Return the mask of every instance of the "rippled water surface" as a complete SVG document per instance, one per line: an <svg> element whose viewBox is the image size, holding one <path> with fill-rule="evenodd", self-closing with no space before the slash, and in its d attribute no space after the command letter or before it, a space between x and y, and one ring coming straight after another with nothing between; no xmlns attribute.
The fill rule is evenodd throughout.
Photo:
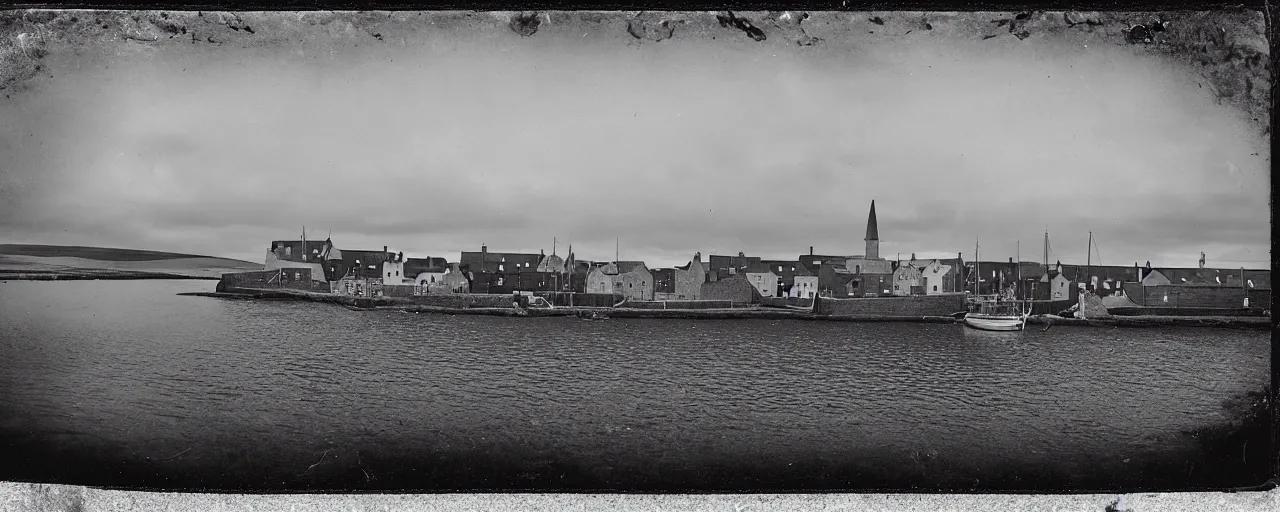
<svg viewBox="0 0 1280 512"><path fill-rule="evenodd" d="M366 482L378 478L365 458L376 451L518 454L533 465L569 458L606 481L629 468L659 473L714 459L787 461L818 457L892 458L975 457L1039 464L1091 454L1124 455L1170 447L1168 436L1223 419L1222 401L1269 382L1268 332L1218 329L1116 329L1060 327L1016 333L979 333L957 325L788 321L518 318L351 311L330 305L175 296L180 291L212 291L212 281L81 281L0 283L0 365L5 393L0 395L0 431L15 436L111 447L118 458L141 463L197 463L229 456L251 461L286 453L317 458L319 466L291 468L290 479L325 470L327 457L343 458Z"/></svg>

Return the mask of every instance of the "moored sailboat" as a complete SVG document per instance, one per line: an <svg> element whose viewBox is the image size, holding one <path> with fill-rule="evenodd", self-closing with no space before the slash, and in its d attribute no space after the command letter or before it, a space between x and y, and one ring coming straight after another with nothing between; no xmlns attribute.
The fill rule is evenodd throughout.
<svg viewBox="0 0 1280 512"><path fill-rule="evenodd" d="M964 315L964 325L975 329L991 331L1019 331L1024 330L1029 313L1014 296L1001 297L997 294L992 296L981 296L978 248L975 242L975 285L974 296L976 300L973 309Z"/></svg>

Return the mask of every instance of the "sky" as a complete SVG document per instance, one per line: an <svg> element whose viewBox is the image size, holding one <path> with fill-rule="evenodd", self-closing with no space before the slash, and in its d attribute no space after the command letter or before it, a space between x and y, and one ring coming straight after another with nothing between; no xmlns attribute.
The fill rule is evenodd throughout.
<svg viewBox="0 0 1280 512"><path fill-rule="evenodd" d="M651 44L548 27L526 38L503 27L485 32L411 31L378 44L300 42L249 48L170 44L139 49L54 52L47 59L51 75L0 100L0 242L89 245L202 254L261 262L271 240L332 237L338 248L395 250L456 260L460 251L546 252L564 254L569 243L580 260L645 260L652 268L684 264L694 252L794 259L803 253L862 255L868 205L876 201L882 258L973 256L977 242L983 260L1041 260L1047 231L1055 260L1085 264L1090 231L1095 241L1092 264L1194 266L1203 251L1211 267L1267 268L1270 256L1269 149L1258 129L1199 85L1197 72L1116 45L1077 45L1050 39L901 38L803 47L783 42L756 43L729 29L715 37L691 35Z"/></svg>

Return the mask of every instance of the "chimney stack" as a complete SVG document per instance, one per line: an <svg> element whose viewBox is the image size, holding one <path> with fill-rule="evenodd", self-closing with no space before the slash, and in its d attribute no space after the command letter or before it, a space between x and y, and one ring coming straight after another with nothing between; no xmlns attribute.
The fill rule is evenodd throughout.
<svg viewBox="0 0 1280 512"><path fill-rule="evenodd" d="M815 247L811 246L809 248L809 255L812 256L814 255L814 248Z"/></svg>
<svg viewBox="0 0 1280 512"><path fill-rule="evenodd" d="M387 253L388 251L388 246L384 245L384 251L382 252Z"/></svg>

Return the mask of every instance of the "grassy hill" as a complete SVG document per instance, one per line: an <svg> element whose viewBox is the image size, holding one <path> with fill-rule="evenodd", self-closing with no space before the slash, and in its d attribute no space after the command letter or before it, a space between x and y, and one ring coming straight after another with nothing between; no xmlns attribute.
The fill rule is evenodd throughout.
<svg viewBox="0 0 1280 512"><path fill-rule="evenodd" d="M34 245L18 244L0 244L0 255L13 255L43 257L72 257L95 260L108 261L150 261L199 258L223 260L240 264L255 265L244 261L196 255L128 249L76 246Z"/></svg>
<svg viewBox="0 0 1280 512"><path fill-rule="evenodd" d="M195 255L127 249L75 246L0 244L0 278L49 280L60 279L167 279L178 278L217 279L222 273L261 270L264 265L239 260Z"/></svg>

